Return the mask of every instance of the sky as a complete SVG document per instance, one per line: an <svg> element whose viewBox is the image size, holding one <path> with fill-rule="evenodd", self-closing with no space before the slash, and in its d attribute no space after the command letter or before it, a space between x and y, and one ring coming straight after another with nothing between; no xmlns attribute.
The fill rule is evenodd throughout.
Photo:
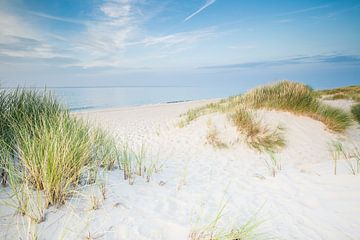
<svg viewBox="0 0 360 240"><path fill-rule="evenodd" d="M22 85L31 86L85 86L144 85L155 86L159 85L184 86L240 86L248 88L258 84L287 79L304 82L318 88L323 88L347 85L360 84L360 0L350 0L329 1L321 0L265 0L92 0L0 0L0 83L6 86Z"/></svg>

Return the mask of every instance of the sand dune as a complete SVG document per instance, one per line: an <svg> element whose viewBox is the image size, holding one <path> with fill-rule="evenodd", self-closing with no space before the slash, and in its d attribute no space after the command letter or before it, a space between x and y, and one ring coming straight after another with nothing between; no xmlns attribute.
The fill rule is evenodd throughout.
<svg viewBox="0 0 360 240"><path fill-rule="evenodd" d="M65 239L147 239L187 239L190 232L198 227L208 224L216 215L221 207L226 206L218 227L229 228L240 226L254 216L260 224L257 231L265 236L280 239L360 239L360 177L351 175L344 160L339 160L337 175L333 174L333 162L329 142L341 139L349 149L360 142L360 125L353 125L343 136L329 132L321 122L305 117L283 112L261 110L256 112L258 118L273 126L280 124L285 130L286 147L275 157L281 164L281 169L274 178L264 162L270 159L269 154L259 153L244 144L234 128L223 114L212 114L201 117L184 128L177 127L180 114L191 108L210 102L202 101L112 109L82 113L78 115L105 128L116 136L120 142L129 142L133 146L146 145L147 156L159 158L159 162L163 165L160 172L154 174L149 183L141 177L136 177L133 185L129 185L119 170L105 172L103 178L106 182L107 196L97 210L91 210L90 195L100 195L98 186L86 186L60 209L53 208L46 216L47 220L38 225L38 230L45 239L56 239L61 236ZM1 219L1 239L15 239L15 234L24 234L28 229L22 222L22 218L10 216ZM216 149L205 141L209 128L209 118L229 147L222 149ZM334 102L330 104L339 104L346 109L351 102ZM2 208L1 213L6 215L6 209ZM20 228L11 227L15 222Z"/></svg>

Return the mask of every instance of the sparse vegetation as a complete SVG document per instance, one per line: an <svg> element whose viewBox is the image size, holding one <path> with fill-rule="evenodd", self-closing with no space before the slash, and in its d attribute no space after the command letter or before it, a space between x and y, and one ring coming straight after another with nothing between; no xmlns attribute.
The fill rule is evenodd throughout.
<svg viewBox="0 0 360 240"><path fill-rule="evenodd" d="M273 152L268 152L270 160L266 159L265 158L265 162L266 166L273 177L275 177L278 172L281 171L281 163L280 161Z"/></svg>
<svg viewBox="0 0 360 240"><path fill-rule="evenodd" d="M119 149L115 140L111 135L104 130L99 128L98 128L94 130L94 154L93 158L99 161L99 165L104 168L108 170L112 170L116 167L117 159L119 155Z"/></svg>
<svg viewBox="0 0 360 240"><path fill-rule="evenodd" d="M350 173L350 174L355 175L360 174L360 152L357 146L352 146L354 147L350 150L345 149L343 145L340 141L334 141L336 142L332 142L331 147L334 163L334 173L336 176L337 170L337 161L341 158L344 160L347 166Z"/></svg>
<svg viewBox="0 0 360 240"><path fill-rule="evenodd" d="M15 169L13 169L9 172L8 179L8 183L12 191L12 195L10 199L1 201L1 204L8 206L16 210L17 213L23 216L27 216L31 222L36 224L45 221L45 199L42 192L38 190L34 190L30 184L23 180L22 173ZM8 165L12 167L12 165Z"/></svg>
<svg viewBox="0 0 360 240"><path fill-rule="evenodd" d="M191 122L195 120L199 117L209 112L210 104L204 106L192 109L191 109L184 114L183 114L180 116L184 118L178 123L178 125L180 128L184 127L190 123Z"/></svg>
<svg viewBox="0 0 360 240"><path fill-rule="evenodd" d="M221 149L228 148L228 145L221 140L219 134L219 132L216 127L211 124L209 124L209 128L208 133L206 137L206 143L210 144L212 146L217 149Z"/></svg>
<svg viewBox="0 0 360 240"><path fill-rule="evenodd" d="M96 196L95 195L91 195L90 198L91 208L90 206L91 210L97 210L99 209L101 204L101 200Z"/></svg>
<svg viewBox="0 0 360 240"><path fill-rule="evenodd" d="M342 153L345 160L347 164L349 170L352 175L356 175L360 173L360 153L358 149L358 148L355 147L352 152L346 152L343 147L342 149Z"/></svg>
<svg viewBox="0 0 360 240"><path fill-rule="evenodd" d="M321 90L317 91L318 94L326 99L332 100L341 99L347 99L355 101L359 103L360 103L360 86L347 86L349 87L335 88L336 89Z"/></svg>
<svg viewBox="0 0 360 240"><path fill-rule="evenodd" d="M147 182L149 182L153 174L159 172L162 166L159 161L159 157L150 156L146 151L145 144L141 144L141 146L138 150L134 147L130 147L129 143L127 142L123 144L123 145L118 158L120 171L122 169L124 176L124 180L128 180L129 184L133 184L136 176L141 176L145 178Z"/></svg>
<svg viewBox="0 0 360 240"><path fill-rule="evenodd" d="M341 154L342 148L343 148L341 143L339 141L336 141L332 142L330 146L331 148L332 158L334 162L334 175L338 174L337 173L337 162L339 159Z"/></svg>
<svg viewBox="0 0 360 240"><path fill-rule="evenodd" d="M234 227L230 228L220 227L219 225L220 221L223 216L224 208L225 210L225 205L223 205L216 214L213 220L208 224L204 226L191 231L188 237L188 240L248 240L263 239L261 234L258 231L259 225L260 227L261 222L257 221L255 216L251 218L241 226Z"/></svg>
<svg viewBox="0 0 360 240"><path fill-rule="evenodd" d="M285 145L285 141L283 137L281 132L282 128L279 127L273 130L272 130L267 127L262 125L261 122L256 120L253 116L250 111L241 107L236 110L234 114L231 115L231 119L238 130L241 133L246 136L246 141L251 147L260 151L268 151L272 152L276 151L280 149Z"/></svg>
<svg viewBox="0 0 360 240"><path fill-rule="evenodd" d="M99 184L99 188L103 201L106 200L107 196L107 192L105 182L104 184L103 182Z"/></svg>
<svg viewBox="0 0 360 240"><path fill-rule="evenodd" d="M351 109L351 113L352 113L355 120L360 124L360 104L355 104L357 105L353 105Z"/></svg>

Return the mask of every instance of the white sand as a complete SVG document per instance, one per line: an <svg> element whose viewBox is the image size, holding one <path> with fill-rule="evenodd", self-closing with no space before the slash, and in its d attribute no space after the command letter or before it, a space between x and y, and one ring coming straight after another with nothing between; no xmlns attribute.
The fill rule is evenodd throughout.
<svg viewBox="0 0 360 240"><path fill-rule="evenodd" d="M341 137L350 149L353 143L359 144L360 136L359 125L351 127L345 134L340 136L327 131L322 123L306 117L296 116L289 113L270 111L257 111L258 116L265 122L274 126L280 123L284 127L287 146L277 157L281 162L283 168L275 177L271 176L264 162L270 157L265 154L260 154L248 148L246 144L235 143L227 149L216 150L206 142L209 118L229 143L235 142L237 135L235 130L223 115L215 114L202 117L183 128L175 127L179 120L179 115L188 109L203 104L209 101L192 102L138 107L131 107L90 112L79 114L106 128L121 141L130 141L137 146L145 142L149 155L157 155L164 164L162 171L154 175L149 184L142 177L137 177L133 185L129 185L123 178L122 172L118 170L106 173L108 197L97 210L89 210L90 206L89 196L99 189L95 186L86 187L79 194L59 209L51 208L46 217L46 221L38 225L39 239L84 239L89 235L95 239L186 239L192 229L212 221L221 207L225 204L224 214L219 224L220 227L229 228L243 224L257 213L257 221L263 221L257 231L278 239L360 239L360 175L350 175L345 161L338 161L338 175L333 175L333 163L328 143ZM11 211L1 207L1 239L16 239L14 232L25 232L29 230L21 224L22 217L7 215ZM7 224L18 221L19 230Z"/></svg>

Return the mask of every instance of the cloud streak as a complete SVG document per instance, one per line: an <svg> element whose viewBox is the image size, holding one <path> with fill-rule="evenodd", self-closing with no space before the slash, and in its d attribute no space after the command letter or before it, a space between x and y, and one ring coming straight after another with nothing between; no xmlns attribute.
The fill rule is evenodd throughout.
<svg viewBox="0 0 360 240"><path fill-rule="evenodd" d="M215 0L206 0L206 3L196 11L184 19L184 22L186 22L201 12L207 8L211 5L215 3L217 1Z"/></svg>
<svg viewBox="0 0 360 240"><path fill-rule="evenodd" d="M248 62L231 64L221 65L216 65L200 67L200 69L241 69L261 67L271 67L285 65L303 64L326 63L342 64L359 65L360 63L360 56L356 55L350 55L336 54L334 55L325 55L307 56L293 57L285 59L273 60L264 61Z"/></svg>
<svg viewBox="0 0 360 240"><path fill-rule="evenodd" d="M309 12L317 10L329 8L331 6L329 5L319 5L321 6L317 6L306 8L293 11L286 12L281 14L276 15L278 16L286 16L298 14Z"/></svg>
<svg viewBox="0 0 360 240"><path fill-rule="evenodd" d="M88 23L89 22L73 19L69 18L65 18L51 15L42 13L41 12L27 11L28 13L37 17L53 20L60 21L62 22L75 24L82 25L87 25Z"/></svg>

